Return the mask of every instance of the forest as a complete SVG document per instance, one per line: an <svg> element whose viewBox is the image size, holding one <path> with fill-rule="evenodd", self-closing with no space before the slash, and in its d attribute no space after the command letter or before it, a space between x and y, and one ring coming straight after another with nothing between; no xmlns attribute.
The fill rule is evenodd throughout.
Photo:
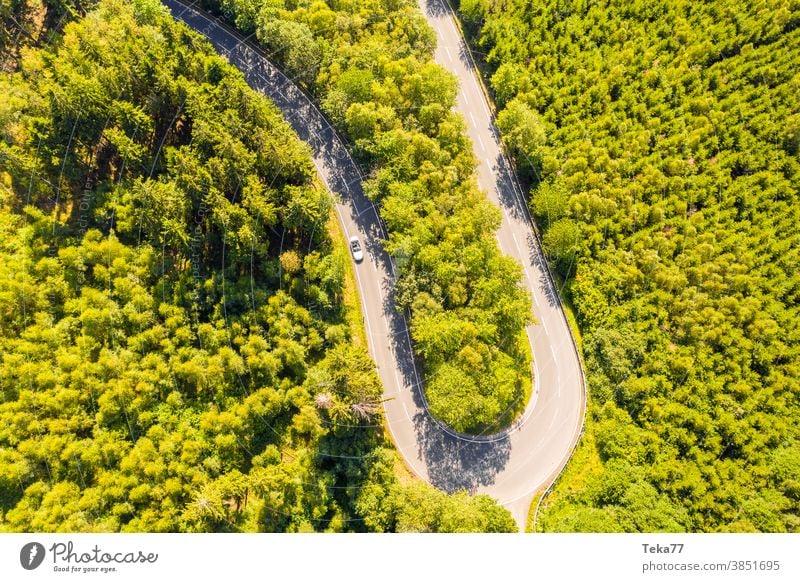
<svg viewBox="0 0 800 582"><path fill-rule="evenodd" d="M657 531L800 532L800 198L800 3L794 0L684 2L680 0L539 0L460 0L458 13L498 109L497 120L504 142L530 192L530 207L542 232L546 252L578 317L588 380L589 404L586 432L574 458L538 516L540 531Z"/></svg>
<svg viewBox="0 0 800 582"><path fill-rule="evenodd" d="M415 353L421 361L429 410L457 431L478 433L495 432L523 410L531 391L530 354L523 328L532 321L531 299L521 284L521 267L501 254L494 235L500 223L500 213L478 188L474 173L476 164L463 119L452 111L457 89L456 79L431 60L436 38L414 0L379 1L202 0L199 4L235 25L243 34L254 34L272 60L315 97L336 128L349 140L351 149L369 178L364 189L377 204L390 236L385 246L399 267L394 297L398 309L408 310Z"/></svg>
<svg viewBox="0 0 800 582"><path fill-rule="evenodd" d="M386 436L381 411L382 389L360 329L353 322L352 274L346 246L332 218L330 195L317 180L307 147L299 141L271 103L248 88L242 77L194 33L174 22L156 0L88 2L3 2L0 146L0 531L73 532L344 531L516 531L511 515L487 496L446 495L409 476ZM440 143L414 136L405 146L443 154ZM484 236L475 235L477 248L492 252ZM419 99L426 100L430 87L422 86Z"/></svg>

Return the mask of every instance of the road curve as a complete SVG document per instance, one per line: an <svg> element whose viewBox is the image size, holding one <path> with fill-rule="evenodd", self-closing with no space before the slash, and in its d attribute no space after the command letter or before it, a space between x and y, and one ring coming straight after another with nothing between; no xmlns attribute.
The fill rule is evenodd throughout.
<svg viewBox="0 0 800 582"><path fill-rule="evenodd" d="M419 7L437 36L436 62L459 79L459 89L454 110L463 115L478 163L478 182L489 198L502 212L502 221L497 236L502 252L512 257L523 266L524 284L532 294L536 324L526 329L534 358L534 394L523 416L523 427L519 434L511 436L512 452L509 467L493 486L484 489L510 510L519 524L523 524L532 496L553 482L568 460L582 431L586 402L585 381L577 348L568 325L565 313L543 253L521 189L503 151L493 115L478 79L478 73L448 0L418 0Z"/></svg>
<svg viewBox="0 0 800 582"><path fill-rule="evenodd" d="M582 428L585 403L583 377L577 352L523 200L501 148L489 108L479 86L466 49L448 6L437 0L420 0L421 8L439 36L436 61L458 76L461 85L456 108L464 116L479 161L478 180L490 199L502 209L503 219L497 236L501 249L524 266L524 284L532 293L537 324L526 329L534 355L534 394L520 421L509 431L477 439L454 433L428 415L405 319L393 306L394 263L382 247L386 232L373 203L362 194L362 177L344 143L308 97L266 58L255 44L183 0L162 0L176 18L200 33L244 75L249 85L272 100L302 140L310 145L318 174L337 199L336 210L340 224L347 237L356 234L362 239L368 256L354 268L362 303L369 348L384 387L386 420L394 443L411 469L421 478L446 491L467 490L473 493L487 493L509 509L522 529L534 494L553 481L568 459Z"/></svg>

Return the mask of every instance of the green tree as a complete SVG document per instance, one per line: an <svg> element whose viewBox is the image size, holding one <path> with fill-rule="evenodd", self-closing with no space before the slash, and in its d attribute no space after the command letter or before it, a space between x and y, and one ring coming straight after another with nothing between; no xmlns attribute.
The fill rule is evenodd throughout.
<svg viewBox="0 0 800 582"><path fill-rule="evenodd" d="M546 141L546 135L543 123L536 112L524 102L518 99L512 99L499 114L497 118L497 125L501 132L503 142L517 162L520 171L537 181L541 180L542 154L542 148Z"/></svg>

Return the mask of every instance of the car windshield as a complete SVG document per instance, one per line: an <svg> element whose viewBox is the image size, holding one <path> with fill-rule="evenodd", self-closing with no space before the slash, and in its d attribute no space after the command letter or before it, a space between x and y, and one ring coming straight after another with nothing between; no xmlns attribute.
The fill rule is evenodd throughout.
<svg viewBox="0 0 800 582"><path fill-rule="evenodd" d="M352 241L351 242L351 246L354 251L360 250L360 246L359 241L355 240L354 240Z"/></svg>

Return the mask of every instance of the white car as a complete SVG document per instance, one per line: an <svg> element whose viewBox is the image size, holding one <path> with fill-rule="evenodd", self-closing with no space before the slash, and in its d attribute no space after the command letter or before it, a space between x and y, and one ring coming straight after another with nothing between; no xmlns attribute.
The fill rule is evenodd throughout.
<svg viewBox="0 0 800 582"><path fill-rule="evenodd" d="M357 263L362 261L364 257L364 254L359 240L357 236L352 236L350 239L350 248L354 259Z"/></svg>

